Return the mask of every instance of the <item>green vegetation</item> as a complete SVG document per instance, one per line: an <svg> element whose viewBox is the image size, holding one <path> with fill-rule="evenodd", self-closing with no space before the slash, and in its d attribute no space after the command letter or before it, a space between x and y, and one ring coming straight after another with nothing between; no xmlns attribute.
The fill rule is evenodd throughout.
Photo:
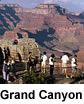
<svg viewBox="0 0 84 104"><path fill-rule="evenodd" d="M16 65L16 72L20 71L24 71L25 69L25 63L19 62L17 62Z"/></svg>
<svg viewBox="0 0 84 104"><path fill-rule="evenodd" d="M30 72L32 73L28 72L24 75L23 82L24 80L24 84L47 84L47 83L46 79L47 75L43 73L38 73L40 74L32 72Z"/></svg>

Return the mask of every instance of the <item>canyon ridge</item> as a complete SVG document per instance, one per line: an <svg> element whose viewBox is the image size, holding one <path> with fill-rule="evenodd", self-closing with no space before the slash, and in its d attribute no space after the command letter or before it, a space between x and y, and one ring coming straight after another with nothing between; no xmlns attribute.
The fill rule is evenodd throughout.
<svg viewBox="0 0 84 104"><path fill-rule="evenodd" d="M5 39L13 39L17 37L18 35L18 38L26 37L27 38L34 38L39 45L40 45L41 52L46 51L49 53L54 53L58 56L60 56L65 52L69 53L71 55L77 53L80 61L84 61L83 57L84 53L84 12L80 13L72 13L66 9L61 7L57 4L42 4L38 5L34 8L24 8L18 5L14 4L4 5L6 4L0 4L0 35L2 39L2 37Z"/></svg>

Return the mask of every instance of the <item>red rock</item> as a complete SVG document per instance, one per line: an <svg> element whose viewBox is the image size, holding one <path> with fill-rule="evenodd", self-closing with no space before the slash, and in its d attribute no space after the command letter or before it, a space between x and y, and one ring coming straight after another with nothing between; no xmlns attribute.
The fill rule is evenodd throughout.
<svg viewBox="0 0 84 104"><path fill-rule="evenodd" d="M23 8L19 6L13 5L9 5L9 7L12 7L15 12L15 16L18 17L18 23L16 19L9 13L3 14L2 12L1 14L4 18L7 23L6 25L9 24L9 28L10 26L12 31L14 32L10 31L4 34L4 38L14 38L19 37L15 34L19 33L23 35L21 36L24 37L25 33L21 33L25 31L26 33L27 34L26 37L28 37L28 35L27 33L31 33L33 35L30 37L34 37L36 39L40 39L35 41L38 41L40 46L41 46L41 49L46 50L51 53L52 52L56 53L57 55L57 50L68 50L66 51L70 52L74 50L79 49L79 50L84 49L84 25L83 27L84 19L83 17L84 15L83 13L77 14L71 13L65 9L60 7L59 5L42 4L34 8ZM53 28L51 29L54 30L53 34L51 33L49 33L49 28ZM8 15L14 21L10 21L10 19L8 19L6 15ZM44 35L43 30L45 29L47 30L45 34ZM5 30L11 30L7 28L7 26L2 27L7 29ZM3 21L0 21L0 25L3 25ZM1 8L2 10L5 9L3 5ZM42 36L39 36L40 31ZM16 28L17 31L13 30ZM13 24L15 23L16 25ZM34 35L36 36L33 36Z"/></svg>
<svg viewBox="0 0 84 104"><path fill-rule="evenodd" d="M6 31L3 37L5 39L13 39L24 38L28 38L28 34L25 32L13 31Z"/></svg>

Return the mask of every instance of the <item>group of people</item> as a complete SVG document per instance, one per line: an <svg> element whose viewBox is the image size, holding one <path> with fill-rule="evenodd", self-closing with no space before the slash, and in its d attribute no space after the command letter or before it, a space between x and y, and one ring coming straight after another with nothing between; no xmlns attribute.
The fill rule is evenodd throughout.
<svg viewBox="0 0 84 104"><path fill-rule="evenodd" d="M46 67L48 58L46 54L46 53L45 51L41 57L41 72L44 73L46 72ZM50 75L53 75L54 67L54 61L55 55L53 54L52 53L49 59L50 71Z"/></svg>
<svg viewBox="0 0 84 104"><path fill-rule="evenodd" d="M10 69L12 71L14 79L15 77L16 79L15 75L16 77L15 72L16 72L15 69L15 62L14 58L11 57L10 51L9 47L5 47L1 48L0 46L0 65L2 66L2 70L3 78L5 81L9 81L9 75Z"/></svg>
<svg viewBox="0 0 84 104"><path fill-rule="evenodd" d="M70 76L71 78L76 77L77 67L77 55L72 56L70 60L68 56L69 55L64 54L61 59L62 61L62 68L63 68L62 72L65 73L67 79L68 77L69 79L68 74L68 69L69 71L68 64L70 61L71 65L71 75Z"/></svg>
<svg viewBox="0 0 84 104"><path fill-rule="evenodd" d="M36 57L32 58L32 52L29 52L27 63L27 67L31 73L32 69L36 69L37 62L38 64L40 62L40 65L41 73L46 73L47 66L47 62L49 64L50 68L50 76L53 76L54 67L55 63L55 56L56 55L52 54L51 55L48 60L48 55L47 57L46 52L42 53L44 54L40 56L40 61L39 61L38 57ZM71 71L71 77L70 75L71 78L75 76L77 71L77 55L75 55L70 58L69 58L67 54L65 54L61 57L62 67L62 71L66 76L66 78L70 78L68 76L68 64L70 61L71 64L71 68L72 66ZM6 58L3 63L3 69L2 67L3 71L2 69L3 75L3 79L7 81L10 81L9 76L10 69L12 71L14 79L16 79L16 73L15 68L16 70L15 65L15 60L13 58L11 59Z"/></svg>
<svg viewBox="0 0 84 104"><path fill-rule="evenodd" d="M46 54L46 52L44 52L42 56L41 54L41 71L42 73L46 73L46 67L48 58ZM56 55L52 54L51 55L49 58L50 71L50 75L52 76L53 75L54 67L54 60L55 56Z"/></svg>
<svg viewBox="0 0 84 104"><path fill-rule="evenodd" d="M66 78L70 78L68 76L68 65L69 61L71 64L71 73L70 77L72 78L76 76L77 68L77 55L72 56L70 60L68 56L66 53L61 57L62 65L62 71L66 76ZM50 74L52 77L54 69L55 55L53 54L51 54L50 58L49 56L49 61L47 56L45 51L41 57L41 72L44 73L46 72L46 68L47 62L48 60L50 67Z"/></svg>

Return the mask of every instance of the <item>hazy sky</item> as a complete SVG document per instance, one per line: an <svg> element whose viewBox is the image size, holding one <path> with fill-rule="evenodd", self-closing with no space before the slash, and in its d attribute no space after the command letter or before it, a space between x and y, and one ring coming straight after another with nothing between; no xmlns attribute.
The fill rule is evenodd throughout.
<svg viewBox="0 0 84 104"><path fill-rule="evenodd" d="M71 11L77 11L75 12L79 11L77 12L82 11L84 11L84 0L1 0L0 3L2 4L3 3L7 3L5 4L9 3L12 4L10 3L17 4L18 4L24 7L28 8L32 8L36 6L37 4L46 3L56 3L65 8L66 8Z"/></svg>

